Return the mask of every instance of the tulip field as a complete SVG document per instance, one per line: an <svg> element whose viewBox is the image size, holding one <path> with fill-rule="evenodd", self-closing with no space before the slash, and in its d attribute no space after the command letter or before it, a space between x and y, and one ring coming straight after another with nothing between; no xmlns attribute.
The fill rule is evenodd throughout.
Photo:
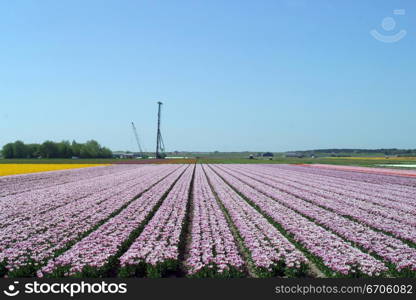
<svg viewBox="0 0 416 300"><path fill-rule="evenodd" d="M39 277L50 278L73 277L93 278L102 277L186 277L190 278L291 277L416 277L416 174L410 171L323 165L233 164L121 164L57 170L54 166L45 170L50 172L0 176L0 277Z"/></svg>

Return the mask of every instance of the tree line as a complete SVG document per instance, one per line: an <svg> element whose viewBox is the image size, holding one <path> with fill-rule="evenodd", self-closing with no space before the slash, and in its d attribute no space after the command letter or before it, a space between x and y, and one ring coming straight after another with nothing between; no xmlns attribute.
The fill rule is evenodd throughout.
<svg viewBox="0 0 416 300"><path fill-rule="evenodd" d="M4 158L70 158L74 157L85 158L112 158L112 151L106 147L102 147L96 140L90 140L85 143L78 143L74 140L71 144L69 141L56 142L50 141L46 141L41 144L26 144L21 141L17 141L4 145L1 152Z"/></svg>

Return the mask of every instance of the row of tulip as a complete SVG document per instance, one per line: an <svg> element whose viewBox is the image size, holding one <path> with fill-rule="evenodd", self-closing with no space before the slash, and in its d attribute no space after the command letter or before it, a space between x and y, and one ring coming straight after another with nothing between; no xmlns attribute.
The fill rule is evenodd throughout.
<svg viewBox="0 0 416 300"><path fill-rule="evenodd" d="M226 210L240 237L254 267L254 272L261 277L268 277L276 275L297 276L304 274L307 268L307 260L305 256L264 217L232 189L215 173L208 167L204 167L205 171L213 189Z"/></svg>
<svg viewBox="0 0 416 300"><path fill-rule="evenodd" d="M382 206L400 210L407 213L416 214L416 205L413 195L404 191L402 193L392 192L388 188L380 187L376 190L367 183L362 183L345 180L340 180L334 177L322 176L315 174L308 174L281 169L264 167L260 170L264 173L272 175L276 177L282 177L313 186L318 186L323 190L337 193L376 204ZM321 184L324 180L325 185Z"/></svg>
<svg viewBox="0 0 416 300"><path fill-rule="evenodd" d="M415 212L416 208L416 203L414 202L415 194L409 191L409 187L401 191L393 190L388 187L365 182L361 182L316 174L310 174L303 172L296 171L296 167L294 170L290 170L270 167L265 169L277 171L276 175L284 175L283 173L295 176L304 181L306 178L308 182L320 183L323 189L334 188L338 189L344 193L360 199L372 202L378 204L407 212ZM401 187L396 185L396 189ZM321 184L325 181L325 185Z"/></svg>
<svg viewBox="0 0 416 300"><path fill-rule="evenodd" d="M85 234L94 229L132 201L134 197L143 192L175 170L179 166L166 166L162 168L151 169L143 176L136 176L141 173L139 168L136 174L132 173L131 176L139 178L122 184L112 185L111 189L85 197L80 201L71 202L64 206L37 216L28 228L25 223L15 232L7 232L10 227L0 231L1 243L0 261L6 262L5 270L12 276L24 276L33 274L34 270L44 263L59 251L67 248Z"/></svg>
<svg viewBox="0 0 416 300"><path fill-rule="evenodd" d="M112 173L107 175L94 176L90 179L81 180L64 184L58 184L54 186L29 192L24 192L17 195L10 195L0 198L4 201L0 201L0 209L3 213L0 216L0 228L4 228L13 224L20 226L26 224L29 226L41 216L47 212L53 213L53 211L66 205L78 201L84 201L83 198L98 193L103 192L121 184L136 180L138 176L143 176L151 167L146 168L132 169L127 170L122 167L123 172ZM16 232L20 229L15 226L9 229L9 232ZM83 174L83 172L78 173Z"/></svg>
<svg viewBox="0 0 416 300"><path fill-rule="evenodd" d="M338 170L326 168L317 168L312 165L308 166L301 166L287 165L288 169L295 169L298 171L307 173L312 174L318 174L323 175L327 174L328 176L360 182L364 182L373 184L385 187L389 187L391 189L400 191L404 189L415 190L412 188L416 187L415 178L409 177L394 176L374 174L367 173L355 172L351 170ZM282 165L277 167L281 168L285 166Z"/></svg>
<svg viewBox="0 0 416 300"><path fill-rule="evenodd" d="M313 188L312 192L310 187L306 187L300 184L295 184L291 182L282 182L273 178L266 178L266 176L257 176L261 173L252 173L251 171L245 170L245 174L249 174L251 180L256 180L261 182L302 199L306 200L314 204L330 210L340 215L349 217L369 226L393 235L396 237L415 243L416 241L416 231L413 225L409 225L415 217L409 217L406 223L385 216L386 214L380 215L380 209L373 211L372 210L359 207L354 199L349 199L340 195L332 194L324 198L318 190Z"/></svg>
<svg viewBox="0 0 416 300"><path fill-rule="evenodd" d="M416 176L416 171L410 169L406 170L402 169L384 168L376 168L356 166L341 165L321 164L315 164L312 166L319 168L331 169L347 171L358 172L387 175L400 176L407 176L409 177Z"/></svg>
<svg viewBox="0 0 416 300"><path fill-rule="evenodd" d="M194 181L192 196L191 230L190 235L191 241L187 251L185 265L189 276L194 277L239 277L243 275L244 262L239 252L234 238L227 222L226 218L219 205L209 185L201 165L197 165L195 170Z"/></svg>
<svg viewBox="0 0 416 300"><path fill-rule="evenodd" d="M179 249L184 241L184 233L186 229L186 217L189 205L189 194L194 170L194 166L188 168L169 193L164 201L137 239L133 243L126 253L120 257L120 266L121 264L120 276L127 277L137 275L144 275L148 277L161 277L170 272L176 271L179 267L180 253Z"/></svg>
<svg viewBox="0 0 416 300"><path fill-rule="evenodd" d="M36 173L24 174L0 177L0 202L3 196L14 195L25 192L32 191L39 189L43 189L54 186L71 182L77 182L81 180L94 178L100 176L113 174L135 168L133 167L124 166L122 169L117 166L96 166L98 167L93 167L78 169L74 169L55 171Z"/></svg>
<svg viewBox="0 0 416 300"><path fill-rule="evenodd" d="M152 214L163 200L163 197L184 171L184 166L172 173L131 203L122 211L89 235L76 244L70 249L54 259L50 260L47 265L38 272L38 277L49 276L59 277L68 276L97 277L107 275L109 270L115 266L112 263L116 262L117 256L134 236L138 234Z"/></svg>
<svg viewBox="0 0 416 300"><path fill-rule="evenodd" d="M33 194L25 193L10 198L10 204L0 207L4 210L1 219L4 223L0 230L0 249L9 247L18 242L21 242L40 232L44 232L50 227L58 226L64 217L72 214L85 213L89 212L84 210L91 206L101 209L100 203L105 201L111 196L121 192L126 191L132 186L136 185L138 179L149 174L158 174L163 175L164 170L148 169L139 168L135 171L129 171L128 174L107 176L92 179L80 181L78 184L71 183L54 187L48 188L41 192L36 190Z"/></svg>
<svg viewBox="0 0 416 300"><path fill-rule="evenodd" d="M316 223L330 230L345 239L366 250L367 252L375 254L383 260L394 265L394 271L395 275L407 276L408 275L415 276L416 272L416 249L411 247L397 239L374 230L357 222L352 221L337 214L319 207L308 202L276 189L260 182L252 180L248 177L224 168L223 170L234 177L281 204L303 215L312 220Z"/></svg>
<svg viewBox="0 0 416 300"><path fill-rule="evenodd" d="M323 270L329 276L378 276L387 271L387 267L381 262L369 255L352 246L351 244L292 210L269 198L238 178L248 179L235 171L232 176L219 167L212 168L232 186L275 222L284 230L291 235L296 242L308 252L314 256L314 260Z"/></svg>
<svg viewBox="0 0 416 300"><path fill-rule="evenodd" d="M384 202L381 200L376 200L369 197L372 201L359 199L356 197L352 197L344 193L341 190L328 187L323 187L322 182L318 183L313 182L307 178L302 179L285 174L285 175L276 176L276 174L268 175L266 170L262 169L251 172L251 174L257 174L259 177L272 180L278 184L283 184L294 189L305 190L319 197L332 199L338 202L350 205L350 206L359 208L365 211L388 219L392 219L398 222L411 226L416 226L416 220L414 212L406 212L397 210L390 207L383 206L379 203L376 204L372 202ZM246 172L246 169L241 171Z"/></svg>

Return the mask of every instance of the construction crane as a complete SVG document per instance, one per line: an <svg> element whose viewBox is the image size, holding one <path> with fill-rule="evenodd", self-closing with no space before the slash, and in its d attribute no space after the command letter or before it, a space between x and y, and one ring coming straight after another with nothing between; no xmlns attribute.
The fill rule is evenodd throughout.
<svg viewBox="0 0 416 300"><path fill-rule="evenodd" d="M159 101L158 103L157 101L158 107L158 115L157 132L156 151L155 157L158 159L164 159L166 156L165 152L165 148L163 140L161 133L160 127L161 123L161 108L163 103Z"/></svg>
<svg viewBox="0 0 416 300"><path fill-rule="evenodd" d="M135 126L134 122L131 122L133 131L137 144L139 152L141 158L148 158L146 157L148 156L144 155L140 142L136 127Z"/></svg>

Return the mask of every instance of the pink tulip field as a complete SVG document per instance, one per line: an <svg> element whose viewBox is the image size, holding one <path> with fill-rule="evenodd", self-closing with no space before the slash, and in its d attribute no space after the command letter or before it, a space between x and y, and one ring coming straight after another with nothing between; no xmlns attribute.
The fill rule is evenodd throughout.
<svg viewBox="0 0 416 300"><path fill-rule="evenodd" d="M93 278L102 277L187 277L191 278L288 277L416 277L416 177L409 173L368 168L316 165L242 164L127 164L74 169L0 177L0 276L5 278L20 277L37 277L50 278L73 277Z"/></svg>

